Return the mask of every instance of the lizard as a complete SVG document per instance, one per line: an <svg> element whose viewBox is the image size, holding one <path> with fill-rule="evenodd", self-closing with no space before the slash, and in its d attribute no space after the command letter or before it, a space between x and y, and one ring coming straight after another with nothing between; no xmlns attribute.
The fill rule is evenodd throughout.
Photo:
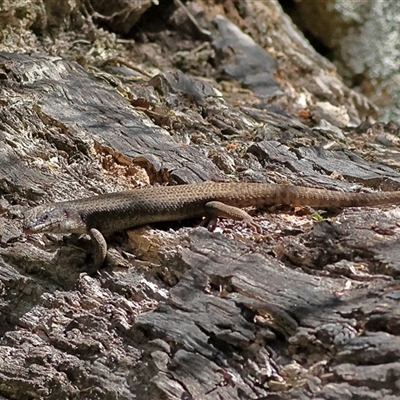
<svg viewBox="0 0 400 400"><path fill-rule="evenodd" d="M204 182L171 186L156 186L128 191L111 193L85 198L42 205L32 208L25 213L23 229L26 234L45 233L72 233L89 234L94 244L94 267L98 268L104 263L107 252L107 244L104 236L116 232L155 222L183 220L187 219L205 217L202 224L213 230L216 226L219 217L241 220L248 226L259 231L263 230L243 208L252 206L259 207L278 205L306 206L328 208L353 207L400 204L400 192L378 192L368 193L346 192L281 184Z"/></svg>

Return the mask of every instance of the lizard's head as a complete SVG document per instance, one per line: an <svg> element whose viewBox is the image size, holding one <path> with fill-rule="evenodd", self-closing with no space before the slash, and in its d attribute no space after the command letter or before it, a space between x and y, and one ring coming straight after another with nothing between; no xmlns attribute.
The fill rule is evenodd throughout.
<svg viewBox="0 0 400 400"><path fill-rule="evenodd" d="M25 212L24 218L23 229L24 233L29 234L42 233L46 232L53 233L81 233L85 232L85 227L82 222L80 215L76 212L72 212L62 207L61 203L48 205L38 206Z"/></svg>

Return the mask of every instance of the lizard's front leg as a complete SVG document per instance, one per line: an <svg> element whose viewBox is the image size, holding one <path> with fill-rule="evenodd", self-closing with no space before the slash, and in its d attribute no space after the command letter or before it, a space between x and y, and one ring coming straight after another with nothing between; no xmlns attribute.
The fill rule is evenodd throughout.
<svg viewBox="0 0 400 400"><path fill-rule="evenodd" d="M243 221L246 225L260 233L262 233L262 227L256 223L250 215L246 212L238 207L230 206L218 201L211 201L205 204L206 217L204 221L203 225L207 225L207 228L211 231L215 229L217 222L218 217L229 218L241 221Z"/></svg>
<svg viewBox="0 0 400 400"><path fill-rule="evenodd" d="M90 228L89 234L92 240L94 248L94 260L93 267L97 269L101 267L105 260L107 253L107 245L106 241L104 237L100 231L94 228Z"/></svg>

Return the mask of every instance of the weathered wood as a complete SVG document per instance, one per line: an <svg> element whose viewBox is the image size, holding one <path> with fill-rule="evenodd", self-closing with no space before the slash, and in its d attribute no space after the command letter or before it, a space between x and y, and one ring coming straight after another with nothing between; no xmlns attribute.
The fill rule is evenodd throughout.
<svg viewBox="0 0 400 400"><path fill-rule="evenodd" d="M215 234L194 226L197 222L161 224L108 238L114 252L107 267L90 276L84 272L90 257L90 247L85 239L50 235L23 237L21 230L22 209L40 203L129 188L140 182L159 183L179 183L213 179L243 179L267 182L292 182L342 190L399 189L400 174L384 165L367 162L349 150L325 150L328 140L290 116L249 107L232 107L208 85L197 84L189 76L161 74L155 81L121 85L126 92L140 93L140 100L122 97L112 86L90 74L77 64L56 58L0 53L0 196L0 334L0 394L8 398L49 398L192 399L323 398L349 398L353 396L390 399L398 393L398 366L400 317L398 306L399 237L397 208L345 210L327 220L315 223L308 210L275 210L255 216L267 232L256 234L231 221L223 221ZM157 126L163 119L134 108L138 104L152 104L160 115L175 114L173 127Z"/></svg>

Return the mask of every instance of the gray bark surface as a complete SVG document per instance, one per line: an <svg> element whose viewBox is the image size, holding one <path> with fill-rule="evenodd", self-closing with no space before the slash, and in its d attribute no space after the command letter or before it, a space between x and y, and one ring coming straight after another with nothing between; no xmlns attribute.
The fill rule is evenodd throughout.
<svg viewBox="0 0 400 400"><path fill-rule="evenodd" d="M374 162L347 148L347 141L332 147L333 134L309 127L280 110L232 105L209 84L181 72L163 72L155 76L115 83L100 74L87 72L79 64L57 57L0 52L0 397L7 399L347 399L396 399L400 392L400 317L399 306L400 236L398 207L352 209L329 211L275 207L251 212L266 231L260 235L232 221L222 221L212 234L193 221L156 224L109 236L108 265L99 271L87 273L91 260L91 245L86 237L51 235L23 235L21 229L24 210L35 205L127 189L145 184L174 184L216 180L239 180L294 184L349 191L400 190L400 173L387 165L396 166L396 152Z"/></svg>

